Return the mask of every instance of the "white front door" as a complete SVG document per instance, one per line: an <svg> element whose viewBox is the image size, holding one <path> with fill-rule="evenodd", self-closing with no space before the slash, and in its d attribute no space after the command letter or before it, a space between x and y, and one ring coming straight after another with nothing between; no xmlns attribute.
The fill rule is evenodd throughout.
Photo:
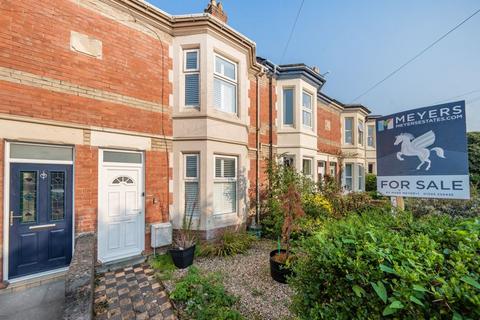
<svg viewBox="0 0 480 320"><path fill-rule="evenodd" d="M98 242L98 254L100 261L105 262L125 258L141 254L144 248L144 206L143 167L142 154L136 153L141 163L133 163L111 162L114 161L130 161L129 153L117 151L109 151L103 150L100 157L99 188ZM107 157L104 153L114 153L118 155L112 157ZM124 160L122 153L128 155Z"/></svg>

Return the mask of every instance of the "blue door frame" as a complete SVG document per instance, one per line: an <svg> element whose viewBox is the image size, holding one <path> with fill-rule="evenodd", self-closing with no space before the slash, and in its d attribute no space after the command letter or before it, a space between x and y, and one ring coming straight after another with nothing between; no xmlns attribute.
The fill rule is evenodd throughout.
<svg viewBox="0 0 480 320"><path fill-rule="evenodd" d="M14 163L10 164L10 207L8 224L9 224L9 279L47 271L68 266L71 260L72 254L72 188L73 184L72 165Z"/></svg>

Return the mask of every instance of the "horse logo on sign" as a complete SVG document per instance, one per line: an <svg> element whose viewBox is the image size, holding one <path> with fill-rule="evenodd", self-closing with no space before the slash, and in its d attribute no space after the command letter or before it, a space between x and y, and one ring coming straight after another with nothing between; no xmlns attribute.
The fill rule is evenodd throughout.
<svg viewBox="0 0 480 320"><path fill-rule="evenodd" d="M402 133L396 137L394 144L395 146L401 144L401 150L396 155L398 160L403 161L405 160L401 156L417 156L421 162L416 168L416 170L420 170L420 169L424 163L427 163L426 172L430 169L431 165L430 156L431 151L435 151L438 157L445 158L444 151L442 148L436 147L429 149L427 148L435 143L435 133L431 130L416 138L410 133Z"/></svg>

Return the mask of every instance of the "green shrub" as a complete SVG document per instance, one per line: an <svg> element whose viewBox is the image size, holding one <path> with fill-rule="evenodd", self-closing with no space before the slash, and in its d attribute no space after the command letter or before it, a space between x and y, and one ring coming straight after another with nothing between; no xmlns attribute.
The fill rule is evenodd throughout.
<svg viewBox="0 0 480 320"><path fill-rule="evenodd" d="M150 264L155 271L156 271L156 275L159 280L164 280L171 279L172 273L177 269L174 264L170 254L166 253L166 254L157 255L150 258Z"/></svg>
<svg viewBox="0 0 480 320"><path fill-rule="evenodd" d="M473 184L471 187L471 199L469 200L436 199L416 198L407 198L405 202L406 210L413 212L416 216L446 214L452 217L473 217L480 216L480 194Z"/></svg>
<svg viewBox="0 0 480 320"><path fill-rule="evenodd" d="M480 132L470 132L467 134L469 161L469 165L470 179L472 183L478 187L480 187Z"/></svg>
<svg viewBox="0 0 480 320"><path fill-rule="evenodd" d="M182 319L209 320L213 319L222 320L236 320L243 319L239 312L233 308L238 298L226 293L225 289L221 283L221 278L219 274L213 273L203 276L196 267L190 267L186 276L178 281L170 296L175 302L180 303L182 315Z"/></svg>
<svg viewBox="0 0 480 320"><path fill-rule="evenodd" d="M480 248L480 220L451 219L447 216L432 216L416 218L407 213L392 215L380 213L365 213L361 215L351 215L344 219L326 223L322 229L303 241L294 267L296 276L289 280L295 291L292 308L301 319L379 319L385 317L408 319L469 319L480 319L480 260L478 255Z"/></svg>
<svg viewBox="0 0 480 320"><path fill-rule="evenodd" d="M227 230L223 233L219 239L212 243L207 243L202 245L199 254L201 256L230 256L246 252L250 248L252 244L256 237L244 232L236 232Z"/></svg>
<svg viewBox="0 0 480 320"><path fill-rule="evenodd" d="M331 203L327 199L327 198L322 195L318 193L312 194L306 194L302 195L302 207L304 211L308 216L317 218L320 217L331 216L333 212L333 208Z"/></svg>
<svg viewBox="0 0 480 320"><path fill-rule="evenodd" d="M377 179L376 175L372 174L368 174L366 175L365 184L365 189L367 192L370 191L377 191Z"/></svg>

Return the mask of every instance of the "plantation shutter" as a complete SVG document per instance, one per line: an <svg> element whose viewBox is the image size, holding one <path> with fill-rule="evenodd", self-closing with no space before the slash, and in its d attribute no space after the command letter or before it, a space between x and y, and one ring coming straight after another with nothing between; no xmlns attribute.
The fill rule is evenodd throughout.
<svg viewBox="0 0 480 320"><path fill-rule="evenodd" d="M199 215L200 211L199 194L199 184L198 177L199 169L198 171L199 156L195 154L191 154L189 155L185 155L185 183L184 187L185 199L185 214L194 216Z"/></svg>
<svg viewBox="0 0 480 320"><path fill-rule="evenodd" d="M186 183L185 181L185 213L188 215L192 215L194 216L199 215L199 203L198 194L199 188L198 181L194 182L187 181Z"/></svg>
<svg viewBox="0 0 480 320"><path fill-rule="evenodd" d="M198 68L198 52L196 51L188 51L187 53L186 51L186 55L185 60L186 58L185 66L186 70L197 70Z"/></svg>
<svg viewBox="0 0 480 320"><path fill-rule="evenodd" d="M185 77L185 105L188 106L199 106L199 75L198 73L195 73L191 74L186 74Z"/></svg>
<svg viewBox="0 0 480 320"><path fill-rule="evenodd" d="M223 213L229 213L236 212L236 182L216 182L214 185L214 213L220 214Z"/></svg>
<svg viewBox="0 0 480 320"><path fill-rule="evenodd" d="M214 184L214 213L219 214L236 212L237 195L236 166L236 158L231 158L215 157L215 178L216 180Z"/></svg>

